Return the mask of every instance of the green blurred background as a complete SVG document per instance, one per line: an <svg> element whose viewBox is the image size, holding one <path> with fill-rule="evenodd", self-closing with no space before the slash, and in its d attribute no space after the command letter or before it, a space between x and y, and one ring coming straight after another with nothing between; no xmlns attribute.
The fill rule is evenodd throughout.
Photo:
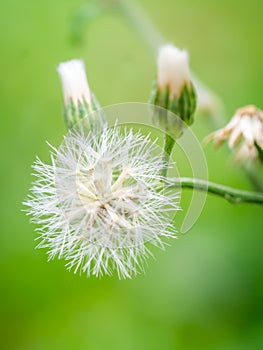
<svg viewBox="0 0 263 350"><path fill-rule="evenodd" d="M222 199L209 196L202 214L194 227L164 251L154 249L156 260L149 260L146 274L131 280L119 281L116 276L99 279L76 275L65 270L63 261L46 262L46 251L34 250L34 227L20 210L32 180L30 167L37 153L44 161L50 160L46 140L58 146L65 131L62 116L62 94L55 66L61 61L76 57L83 58L86 63L90 85L103 105L132 101L147 102L155 70L155 58L138 34L121 14L111 11L86 23L85 18L86 4L85 0L0 0L0 17L1 77L0 81L1 151L1 242L0 250L1 276L1 303L0 348L25 350L92 349L171 349L186 350L197 349L228 350L263 349L263 253L262 207L250 205L233 206ZM164 0L160 1L144 0L139 3L168 40L188 49L191 56L191 67L199 77L222 97L228 119L237 107L252 103L262 108L263 56L262 0L241 1L237 0ZM210 180L250 189L247 179L229 159L225 149L215 152L210 146L206 148ZM207 120L199 118L193 127L200 139L213 129ZM84 16L84 23L81 27L78 22ZM76 41L81 33L83 41Z"/></svg>

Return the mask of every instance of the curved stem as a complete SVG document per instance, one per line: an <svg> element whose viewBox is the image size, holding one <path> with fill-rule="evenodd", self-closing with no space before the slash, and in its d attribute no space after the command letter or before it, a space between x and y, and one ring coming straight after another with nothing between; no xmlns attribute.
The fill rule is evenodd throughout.
<svg viewBox="0 0 263 350"><path fill-rule="evenodd" d="M138 4L133 1L127 0L117 0L120 9L133 26L145 41L145 42L153 52L155 56L159 49L159 47L165 43L165 40L149 18Z"/></svg>
<svg viewBox="0 0 263 350"><path fill-rule="evenodd" d="M230 202L234 204L244 203L248 203L263 204L263 194L256 192L237 189L208 181L192 178L183 177L181 178L170 178L169 180L173 187L178 187L194 189L207 192L224 198Z"/></svg>

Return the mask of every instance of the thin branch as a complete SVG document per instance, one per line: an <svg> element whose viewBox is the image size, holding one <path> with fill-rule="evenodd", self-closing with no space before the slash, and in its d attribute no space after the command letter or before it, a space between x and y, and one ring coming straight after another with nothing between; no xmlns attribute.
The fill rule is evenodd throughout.
<svg viewBox="0 0 263 350"><path fill-rule="evenodd" d="M171 178L168 180L172 182L172 186L177 187L188 188L206 192L222 197L234 204L245 203L263 204L263 193L256 192L237 189L208 181L192 178L183 177L181 178Z"/></svg>

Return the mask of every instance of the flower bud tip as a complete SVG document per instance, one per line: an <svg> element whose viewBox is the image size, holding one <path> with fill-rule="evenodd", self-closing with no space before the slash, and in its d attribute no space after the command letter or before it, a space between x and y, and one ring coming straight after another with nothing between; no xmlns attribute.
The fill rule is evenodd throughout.
<svg viewBox="0 0 263 350"><path fill-rule="evenodd" d="M186 83L190 82L189 60L187 51L179 49L171 44L168 44L161 47L159 53L157 61L157 66L158 70L157 77L157 85L160 90L164 90L165 88L169 88L170 92L170 97L177 97L181 92L183 87Z"/></svg>
<svg viewBox="0 0 263 350"><path fill-rule="evenodd" d="M72 60L60 63L57 69L61 79L63 91L65 106L72 100L73 104L77 106L79 102L82 103L86 102L87 104L91 104L91 91L90 91L86 75L85 68L83 61L78 59L74 59Z"/></svg>

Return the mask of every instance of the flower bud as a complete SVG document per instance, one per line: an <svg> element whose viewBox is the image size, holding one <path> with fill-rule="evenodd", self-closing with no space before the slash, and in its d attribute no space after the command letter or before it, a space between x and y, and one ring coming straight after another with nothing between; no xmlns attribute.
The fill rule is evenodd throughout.
<svg viewBox="0 0 263 350"><path fill-rule="evenodd" d="M187 52L179 49L169 43L160 49L157 61L157 79L151 98L151 102L153 105L162 107L175 114L184 122L188 125L193 124L193 117L196 107L196 93L190 77L189 61ZM178 122L176 123L168 118L164 118L163 113L159 112L157 117L155 114L155 122L157 120L160 126L177 138L183 133L183 123Z"/></svg>
<svg viewBox="0 0 263 350"><path fill-rule="evenodd" d="M86 75L85 68L83 61L76 59L60 63L57 69L61 79L64 98L64 114L66 123L69 129L76 123L89 115L100 108L97 102L95 97L92 93L89 87Z"/></svg>

